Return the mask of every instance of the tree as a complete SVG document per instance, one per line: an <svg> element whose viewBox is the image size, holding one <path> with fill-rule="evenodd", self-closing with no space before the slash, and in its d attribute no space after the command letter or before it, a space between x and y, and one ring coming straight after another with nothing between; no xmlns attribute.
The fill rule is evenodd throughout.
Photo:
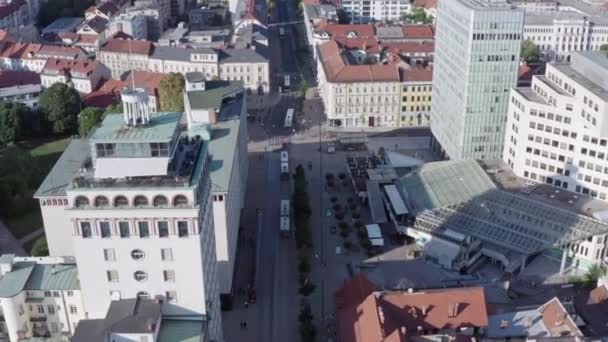
<svg viewBox="0 0 608 342"><path fill-rule="evenodd" d="M81 137L85 137L93 127L97 126L102 120L104 116L104 111L98 108L92 107L88 107L81 111L78 115L78 132Z"/></svg>
<svg viewBox="0 0 608 342"><path fill-rule="evenodd" d="M313 316L310 304L307 302L303 303L298 317L300 324L299 328L301 337L302 337L302 341L309 342L315 341L315 338L317 333L313 323L314 316Z"/></svg>
<svg viewBox="0 0 608 342"><path fill-rule="evenodd" d="M39 107L41 111L46 117L54 134L70 134L75 132L77 127L77 115L81 108L81 100L78 92L74 89L62 83L56 83L43 91L39 98Z"/></svg>
<svg viewBox="0 0 608 342"><path fill-rule="evenodd" d="M588 268L586 273L582 276L582 283L587 286L595 286L599 278L600 278L605 274L604 271L599 264L594 264Z"/></svg>
<svg viewBox="0 0 608 342"><path fill-rule="evenodd" d="M433 19L432 16L428 16L423 7L413 7L410 13L406 14L402 17L402 21L404 21L410 23L417 23L428 24L432 23Z"/></svg>
<svg viewBox="0 0 608 342"><path fill-rule="evenodd" d="M608 52L608 44L604 44L600 46L600 51L604 52Z"/></svg>
<svg viewBox="0 0 608 342"><path fill-rule="evenodd" d="M183 75L176 73L170 73L162 79L160 83L159 93L160 97L160 108L162 111L175 112L183 112L184 108L183 99L183 90L185 85L185 81Z"/></svg>
<svg viewBox="0 0 608 342"><path fill-rule="evenodd" d="M32 247L32 249L30 253L31 255L37 257L44 256L48 256L49 254L48 246L47 241L45 236L38 238L34 243Z"/></svg>
<svg viewBox="0 0 608 342"><path fill-rule="evenodd" d="M0 106L0 142L4 144L8 144L13 143L20 137L20 131L21 125L20 120L20 116L17 110L14 109L13 103L2 103Z"/></svg>
<svg viewBox="0 0 608 342"><path fill-rule="evenodd" d="M526 63L530 63L539 61L540 57L540 53L538 48L531 40L527 39L523 41L521 51L521 55L524 60Z"/></svg>

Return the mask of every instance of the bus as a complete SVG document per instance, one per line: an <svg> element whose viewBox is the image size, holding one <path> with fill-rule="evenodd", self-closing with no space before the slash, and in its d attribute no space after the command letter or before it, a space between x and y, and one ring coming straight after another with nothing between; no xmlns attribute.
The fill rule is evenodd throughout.
<svg viewBox="0 0 608 342"><path fill-rule="evenodd" d="M293 124L293 121L294 109L289 108L287 111L285 119L285 125L284 123L285 128L291 128Z"/></svg>
<svg viewBox="0 0 608 342"><path fill-rule="evenodd" d="M290 75L284 75L284 81L283 88L283 92L288 92L290 89Z"/></svg>

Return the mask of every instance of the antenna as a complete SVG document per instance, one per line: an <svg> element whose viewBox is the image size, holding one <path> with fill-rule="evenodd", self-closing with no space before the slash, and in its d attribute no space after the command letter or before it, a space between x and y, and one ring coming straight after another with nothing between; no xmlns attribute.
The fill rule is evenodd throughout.
<svg viewBox="0 0 608 342"><path fill-rule="evenodd" d="M132 85L132 89L135 89L135 74L132 61L132 47L131 45L132 41L133 40L129 39L129 60L131 64L131 71Z"/></svg>

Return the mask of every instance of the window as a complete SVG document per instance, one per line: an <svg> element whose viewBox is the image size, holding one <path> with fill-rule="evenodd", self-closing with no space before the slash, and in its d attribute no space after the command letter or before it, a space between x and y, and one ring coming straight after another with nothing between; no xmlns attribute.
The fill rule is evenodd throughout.
<svg viewBox="0 0 608 342"><path fill-rule="evenodd" d="M99 224L100 234L102 238L110 238L111 236L110 223L108 222L100 222Z"/></svg>
<svg viewBox="0 0 608 342"><path fill-rule="evenodd" d="M51 325L51 332L54 333L58 333L58 324L54 322L51 322L50 327Z"/></svg>
<svg viewBox="0 0 608 342"><path fill-rule="evenodd" d="M162 195L157 195L159 196L155 196L153 200L153 206L156 207L166 207L168 206L168 202L167 197L166 197Z"/></svg>
<svg viewBox="0 0 608 342"><path fill-rule="evenodd" d="M163 273L163 278L165 282L174 282L175 280L175 274L173 270L164 270Z"/></svg>
<svg viewBox="0 0 608 342"><path fill-rule="evenodd" d="M134 279L140 282L147 280L147 273L143 271L136 271L134 274Z"/></svg>
<svg viewBox="0 0 608 342"><path fill-rule="evenodd" d="M45 313L44 306L42 305L37 305L37 309L38 313L43 314Z"/></svg>
<svg viewBox="0 0 608 342"><path fill-rule="evenodd" d="M165 157L169 155L169 144L167 143L150 143L151 156L154 157Z"/></svg>
<svg viewBox="0 0 608 342"><path fill-rule="evenodd" d="M166 238L169 236L169 232L168 221L160 221L157 223L158 229L158 234L160 238Z"/></svg>
<svg viewBox="0 0 608 342"><path fill-rule="evenodd" d="M90 238L92 237L91 224L90 222L82 222L80 223L81 229L81 233L83 238Z"/></svg>
<svg viewBox="0 0 608 342"><path fill-rule="evenodd" d="M149 299L150 297L149 293L148 293L144 291L139 291L141 292L138 292L136 296L138 297L136 298Z"/></svg>
<svg viewBox="0 0 608 342"><path fill-rule="evenodd" d="M176 207L182 207L187 205L188 204L188 200L187 199L184 195L177 195L173 200L173 206Z"/></svg>
<svg viewBox="0 0 608 342"><path fill-rule="evenodd" d="M143 259L145 257L145 253L141 250L140 249L136 249L131 252L131 256L133 259L138 261Z"/></svg>
<svg viewBox="0 0 608 342"><path fill-rule="evenodd" d="M84 207L89 206L90 203L88 198L83 196L77 196L75 200L75 207L80 208Z"/></svg>
<svg viewBox="0 0 608 342"><path fill-rule="evenodd" d="M114 206L117 207L123 207L128 206L128 201L126 197L121 195L118 195L114 200Z"/></svg>
<svg viewBox="0 0 608 342"><path fill-rule="evenodd" d="M115 253L113 248L103 249L104 256L104 260L112 262L115 261Z"/></svg>
<svg viewBox="0 0 608 342"><path fill-rule="evenodd" d="M150 235L149 230L149 226L147 221L141 221L143 222L138 222L139 236L141 238L148 238Z"/></svg>
<svg viewBox="0 0 608 342"><path fill-rule="evenodd" d="M114 153L114 144L96 144L96 152L97 157L108 157L113 155Z"/></svg>
<svg viewBox="0 0 608 342"><path fill-rule="evenodd" d="M107 281L110 282L119 282L118 271L114 270L109 270L105 273L107 273Z"/></svg>
<svg viewBox="0 0 608 342"><path fill-rule="evenodd" d="M71 290L69 290L68 292L67 290L67 295L68 297L72 297L74 294L75 293Z"/></svg>
<svg viewBox="0 0 608 342"><path fill-rule="evenodd" d="M148 199L144 196L139 195L135 197L133 201L133 205L136 207L143 207L148 206Z"/></svg>
<svg viewBox="0 0 608 342"><path fill-rule="evenodd" d="M162 248L161 251L161 260L164 261L172 261L173 259L172 253L172 249L170 248Z"/></svg>
<svg viewBox="0 0 608 342"><path fill-rule="evenodd" d="M178 236L181 237L187 237L188 235L188 225L187 221L178 221L177 225L178 227Z"/></svg>
<svg viewBox="0 0 608 342"><path fill-rule="evenodd" d="M74 305L70 305L69 308L70 314L77 314L78 311L76 306Z"/></svg>
<svg viewBox="0 0 608 342"><path fill-rule="evenodd" d="M109 206L109 202L106 196L97 196L94 201L95 208L96 207L105 207Z"/></svg>
<svg viewBox="0 0 608 342"><path fill-rule="evenodd" d="M126 238L130 237L129 223L126 221L122 221L118 223L120 224L119 225L120 237L122 238Z"/></svg>
<svg viewBox="0 0 608 342"><path fill-rule="evenodd" d="M168 302L173 302L177 301L176 291L166 291L165 295Z"/></svg>

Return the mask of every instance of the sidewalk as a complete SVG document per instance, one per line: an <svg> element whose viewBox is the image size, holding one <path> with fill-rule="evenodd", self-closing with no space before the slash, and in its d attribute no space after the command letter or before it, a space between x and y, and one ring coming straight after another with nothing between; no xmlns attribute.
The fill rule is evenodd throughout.
<svg viewBox="0 0 608 342"><path fill-rule="evenodd" d="M0 254L14 254L18 256L27 256L26 252L23 248L20 241L15 238L10 232L5 224L0 220Z"/></svg>

